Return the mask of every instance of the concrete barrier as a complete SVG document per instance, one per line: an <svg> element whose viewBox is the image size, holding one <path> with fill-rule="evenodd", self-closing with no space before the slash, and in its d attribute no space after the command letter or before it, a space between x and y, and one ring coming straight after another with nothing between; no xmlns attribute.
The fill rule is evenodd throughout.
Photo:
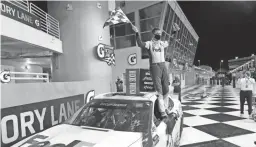
<svg viewBox="0 0 256 147"><path fill-rule="evenodd" d="M15 143L33 134L44 130L48 128L61 123L69 117L83 105L87 102L90 97L96 94L110 92L110 83L103 82L104 79L101 80L76 82L32 83L26 84L1 84L1 133L2 137L1 146L10 146Z"/></svg>

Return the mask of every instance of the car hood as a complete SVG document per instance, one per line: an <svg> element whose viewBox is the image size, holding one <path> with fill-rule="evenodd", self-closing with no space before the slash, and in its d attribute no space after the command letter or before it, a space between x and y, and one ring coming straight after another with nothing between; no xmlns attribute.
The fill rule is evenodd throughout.
<svg viewBox="0 0 256 147"><path fill-rule="evenodd" d="M61 124L61 125L56 126L42 132L34 135L26 139L25 139L14 145L16 147L22 145L32 145L36 143L34 142L40 142L45 145L39 146L42 147L47 146L51 146L57 144L65 146L84 147L127 147L136 142L137 141L142 140L142 133L130 132L126 132L116 131L105 129L89 127L82 127L65 124Z"/></svg>

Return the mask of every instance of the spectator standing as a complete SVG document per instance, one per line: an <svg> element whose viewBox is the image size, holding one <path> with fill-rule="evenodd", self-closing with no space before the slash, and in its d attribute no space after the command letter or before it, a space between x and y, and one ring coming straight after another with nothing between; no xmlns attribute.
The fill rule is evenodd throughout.
<svg viewBox="0 0 256 147"><path fill-rule="evenodd" d="M116 83L117 92L123 92L123 81L119 78L121 77L118 77Z"/></svg>
<svg viewBox="0 0 256 147"><path fill-rule="evenodd" d="M172 84L174 88L174 93L178 94L178 98L181 102L181 85L180 78L176 75L174 79Z"/></svg>
<svg viewBox="0 0 256 147"><path fill-rule="evenodd" d="M238 82L238 84L240 88L240 109L241 115L243 118L244 112L244 106L245 100L247 100L248 108L249 119L250 118L252 118L252 96L254 88L255 81L251 76L250 72L246 71L244 74L244 77L239 79Z"/></svg>

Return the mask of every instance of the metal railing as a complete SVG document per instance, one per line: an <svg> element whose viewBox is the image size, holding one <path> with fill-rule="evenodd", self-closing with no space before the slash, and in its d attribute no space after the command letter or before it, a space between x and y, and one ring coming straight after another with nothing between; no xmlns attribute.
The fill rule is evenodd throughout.
<svg viewBox="0 0 256 147"><path fill-rule="evenodd" d="M60 33L59 24L58 20L57 20L48 14L38 7L32 3L30 3L30 13L35 15L40 18L41 26L41 30L59 39L60 39Z"/></svg>
<svg viewBox="0 0 256 147"><path fill-rule="evenodd" d="M24 10L29 12L29 2L26 0L5 0L12 4Z"/></svg>
<svg viewBox="0 0 256 147"><path fill-rule="evenodd" d="M29 4L28 0L5 0L8 2L30 13L38 17L39 17L41 26L41 30L46 33L59 39L60 39L60 31L59 24L58 20L57 20L50 15L48 14L40 8L34 4L30 2Z"/></svg>
<svg viewBox="0 0 256 147"><path fill-rule="evenodd" d="M49 74L47 73L36 73L20 72L11 72L9 73L10 75L11 80L34 80L46 82L49 82Z"/></svg>
<svg viewBox="0 0 256 147"><path fill-rule="evenodd" d="M229 73L233 73L244 67L249 66L249 65L254 63L254 60L251 60L247 62L242 65L241 65L238 67L228 72Z"/></svg>

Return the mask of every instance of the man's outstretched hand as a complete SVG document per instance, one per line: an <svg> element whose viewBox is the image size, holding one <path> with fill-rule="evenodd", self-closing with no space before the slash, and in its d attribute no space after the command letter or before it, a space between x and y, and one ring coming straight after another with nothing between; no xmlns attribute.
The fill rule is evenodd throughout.
<svg viewBox="0 0 256 147"><path fill-rule="evenodd" d="M178 32L180 29L179 25L176 23L174 23L173 28L173 29L174 32Z"/></svg>
<svg viewBox="0 0 256 147"><path fill-rule="evenodd" d="M137 33L138 33L138 31L137 27L132 24L130 25L132 25L132 29Z"/></svg>
<svg viewBox="0 0 256 147"><path fill-rule="evenodd" d="M178 24L176 23L174 23L173 26L172 34L174 38L174 34L175 35L179 32L180 28Z"/></svg>

